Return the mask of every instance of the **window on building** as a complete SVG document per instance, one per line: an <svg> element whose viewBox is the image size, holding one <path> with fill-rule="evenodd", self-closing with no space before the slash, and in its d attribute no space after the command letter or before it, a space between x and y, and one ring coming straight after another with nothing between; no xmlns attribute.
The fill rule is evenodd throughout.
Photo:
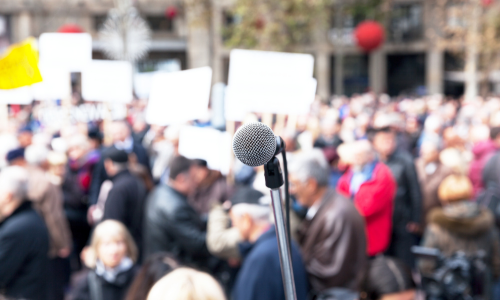
<svg viewBox="0 0 500 300"><path fill-rule="evenodd" d="M107 15L103 14L105 15L97 15L93 16L93 27L95 31L99 31L103 26L107 18Z"/></svg>
<svg viewBox="0 0 500 300"><path fill-rule="evenodd" d="M149 26L152 32L169 32L173 31L173 24L172 19L166 18L168 17L161 15L157 15L159 16L146 16L145 19Z"/></svg>
<svg viewBox="0 0 500 300"><path fill-rule="evenodd" d="M10 45L11 36L10 23L10 17L6 15L0 15L0 53Z"/></svg>
<svg viewBox="0 0 500 300"><path fill-rule="evenodd" d="M389 37L392 42L406 42L419 40L423 38L423 8L421 3L414 3L412 4L399 4L394 6L391 13L389 31Z"/></svg>

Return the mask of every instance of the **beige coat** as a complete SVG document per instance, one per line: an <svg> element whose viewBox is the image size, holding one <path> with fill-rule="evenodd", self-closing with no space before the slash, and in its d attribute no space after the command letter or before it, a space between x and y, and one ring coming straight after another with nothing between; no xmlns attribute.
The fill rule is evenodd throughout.
<svg viewBox="0 0 500 300"><path fill-rule="evenodd" d="M28 193L28 197L32 202L36 210L43 218L48 229L50 238L50 244L49 257L56 257L59 250L66 248L71 248L72 240L68 222L64 214L63 207L63 195L60 188L51 183L47 175L41 168L29 167L28 170L29 174Z"/></svg>

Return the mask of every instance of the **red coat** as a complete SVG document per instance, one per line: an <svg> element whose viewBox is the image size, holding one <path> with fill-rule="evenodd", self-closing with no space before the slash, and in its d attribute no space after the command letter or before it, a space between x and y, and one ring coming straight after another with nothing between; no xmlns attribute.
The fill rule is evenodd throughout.
<svg viewBox="0 0 500 300"><path fill-rule="evenodd" d="M368 249L368 255L373 256L385 251L388 247L390 242L392 229L392 217L395 193L397 188L397 184L389 168L382 163L377 163L370 179L362 184L354 197L354 204L361 215L365 217ZM337 188L338 192L352 199L350 192L350 183L353 175L352 171L347 171L340 179Z"/></svg>

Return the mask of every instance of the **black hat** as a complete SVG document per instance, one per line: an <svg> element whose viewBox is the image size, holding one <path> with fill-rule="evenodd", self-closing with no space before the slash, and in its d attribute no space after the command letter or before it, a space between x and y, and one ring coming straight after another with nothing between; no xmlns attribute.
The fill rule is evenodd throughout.
<svg viewBox="0 0 500 300"><path fill-rule="evenodd" d="M238 188L231 198L230 199L232 206L245 203L246 204L262 205L266 205L269 203L263 203L262 199L264 196L264 194L250 187L243 186L243 187Z"/></svg>
<svg viewBox="0 0 500 300"><path fill-rule="evenodd" d="M18 148L13 150L12 150L8 152L6 156L6 160L9 162L11 162L15 160L20 158L24 158L25 148Z"/></svg>
<svg viewBox="0 0 500 300"><path fill-rule="evenodd" d="M104 156L106 159L110 159L112 161L116 163L127 163L128 161L128 153L123 150L116 149L115 147L111 147L111 148L107 150L104 154Z"/></svg>

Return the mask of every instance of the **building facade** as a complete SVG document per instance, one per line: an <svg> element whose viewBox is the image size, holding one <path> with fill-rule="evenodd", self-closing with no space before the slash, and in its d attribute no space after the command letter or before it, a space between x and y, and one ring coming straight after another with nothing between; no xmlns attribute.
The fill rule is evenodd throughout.
<svg viewBox="0 0 500 300"><path fill-rule="evenodd" d="M315 76L318 81L318 94L324 97L328 97L333 94L345 94L350 95L367 91L385 92L393 96L404 94L443 93L457 95L463 93L463 84L447 80L445 74L449 71L459 71L462 66L459 59L434 45L427 37L434 0L392 0L391 5L391 13L389 18L385 20L386 34L386 42L378 49L370 53L364 53L356 46L353 36L354 28L363 20L346 14L341 14L341 18L331 22L323 41L313 43L307 50L315 57ZM134 0L134 4L148 24L152 32L152 43L148 56L138 63L138 71L149 71L161 69L166 65L176 63L182 69L206 66L212 66L214 83L227 81L230 53L231 49L224 46L222 35L227 11L234 0L211 0L208 7L198 7L203 1L191 4L181 0ZM38 37L42 32L55 32L64 24L71 23L76 24L93 36L93 56L96 60L105 58L98 36L98 31L106 18L107 13L114 5L115 0L0 0L0 50L9 44L18 42L30 36ZM166 17L166 9L175 6L176 16L172 18Z"/></svg>

